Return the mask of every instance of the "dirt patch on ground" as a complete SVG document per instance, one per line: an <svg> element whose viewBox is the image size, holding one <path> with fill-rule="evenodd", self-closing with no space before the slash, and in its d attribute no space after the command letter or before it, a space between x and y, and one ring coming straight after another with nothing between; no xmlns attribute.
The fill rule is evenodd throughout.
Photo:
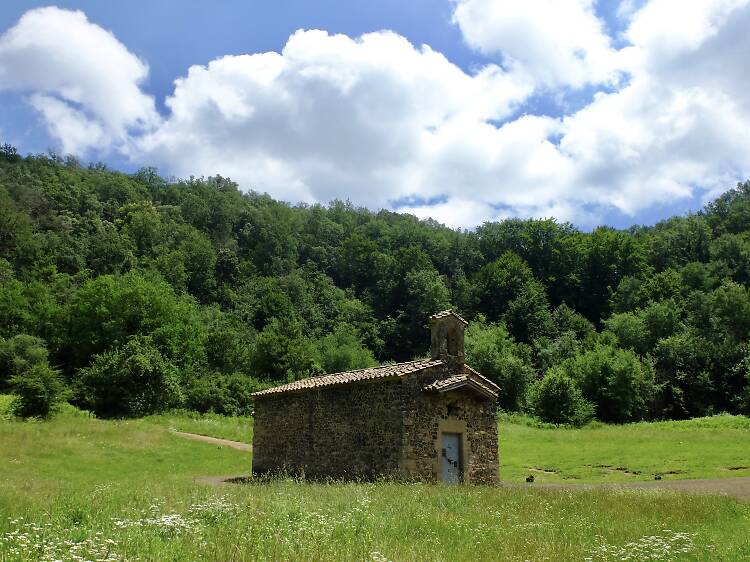
<svg viewBox="0 0 750 562"><path fill-rule="evenodd" d="M599 464L597 465L584 465L591 468L601 469L609 473L613 473L617 472L634 476L639 476L641 473L641 471L634 470L630 470L626 467L617 467L610 465Z"/></svg>
<svg viewBox="0 0 750 562"><path fill-rule="evenodd" d="M750 502L750 477L661 481L650 481L604 484L594 484L534 483L520 484L503 482L500 486L513 487L575 490L594 489L665 489L679 492L728 496L743 502ZM193 480L199 484L211 486L221 486L235 484L245 484L252 481L252 477L248 475L234 475L230 476L212 476L198 477Z"/></svg>
<svg viewBox="0 0 750 562"><path fill-rule="evenodd" d="M240 442L217 438L196 434L177 431L173 431L174 434L183 438L195 440L219 446L224 446L248 452L252 452L252 445Z"/></svg>
<svg viewBox="0 0 750 562"><path fill-rule="evenodd" d="M503 484L512 486L576 490L578 489L666 489L691 493L726 495L745 502L750 502L750 477L738 477L736 478L729 478L682 480L669 480L600 484L561 484L553 483Z"/></svg>
<svg viewBox="0 0 750 562"><path fill-rule="evenodd" d="M557 470L553 468L528 467L526 467L529 471L538 473L549 474L557 474Z"/></svg>
<svg viewBox="0 0 750 562"><path fill-rule="evenodd" d="M639 482L626 483L622 486L630 488L657 488L670 489L694 493L728 495L742 501L750 501L750 477L738 477L736 478L728 478L685 480L678 480Z"/></svg>
<svg viewBox="0 0 750 562"><path fill-rule="evenodd" d="M232 476L212 476L198 477L194 478L194 482L199 484L211 486L221 486L231 484L240 484L250 482L252 477L248 475L242 475L240 476L234 475Z"/></svg>

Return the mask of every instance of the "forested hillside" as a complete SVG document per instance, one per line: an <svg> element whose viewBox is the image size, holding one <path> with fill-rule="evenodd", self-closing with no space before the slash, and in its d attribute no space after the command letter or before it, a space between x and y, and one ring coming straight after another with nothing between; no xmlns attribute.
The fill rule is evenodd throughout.
<svg viewBox="0 0 750 562"><path fill-rule="evenodd" d="M253 408L250 393L270 383L426 355L429 347L426 319L435 312L452 307L472 322L467 334L467 361L502 386L501 407L530 410L551 421L580 423L594 416L605 421L622 422L648 418L681 418L723 411L749 413L750 255L750 181L731 189L698 213L624 231L601 227L588 234L554 220L505 220L462 232L390 211L372 212L338 200L326 206L289 205L257 193L244 194L227 178L164 180L151 168L129 175L51 155L21 157L7 144L0 151L0 391L22 395L19 414L43 413L50 397L61 396L102 416L140 415L171 407L242 414Z"/></svg>

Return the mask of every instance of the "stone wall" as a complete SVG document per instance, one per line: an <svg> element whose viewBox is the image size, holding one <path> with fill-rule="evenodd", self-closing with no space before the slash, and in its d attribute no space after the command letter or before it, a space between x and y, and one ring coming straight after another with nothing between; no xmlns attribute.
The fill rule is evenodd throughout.
<svg viewBox="0 0 750 562"><path fill-rule="evenodd" d="M499 465L496 408L496 401L469 390L457 390L445 393L427 393L422 390L428 384L456 373L447 369L416 374L403 380L404 395L409 397L404 414L404 457L401 464L413 477L428 481L440 481L440 435L441 431L463 434L463 481L475 484L493 484L497 482Z"/></svg>
<svg viewBox="0 0 750 562"><path fill-rule="evenodd" d="M255 400L255 431L253 443L253 474L284 471L312 478L330 477L371 479L380 475L394 475L398 473L401 455L403 427L401 409L402 394L400 380L375 380L332 387L272 395Z"/></svg>
<svg viewBox="0 0 750 562"><path fill-rule="evenodd" d="M469 390L457 390L442 394L423 392L424 386L456 374L458 366L435 367L397 379L384 379L271 395L256 399L253 449L253 474L286 471L312 478L326 477L371 479L380 476L398 476L427 481L440 480L440 431L463 433L464 453L464 482L490 484L497 482L498 466L496 402Z"/></svg>

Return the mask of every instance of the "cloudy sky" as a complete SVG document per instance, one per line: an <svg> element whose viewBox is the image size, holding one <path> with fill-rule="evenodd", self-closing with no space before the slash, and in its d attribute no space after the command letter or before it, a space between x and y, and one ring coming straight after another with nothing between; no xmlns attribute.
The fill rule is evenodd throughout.
<svg viewBox="0 0 750 562"><path fill-rule="evenodd" d="M15 144L22 153L52 149L127 170L154 165L166 176L225 175L241 185L290 202L326 202L340 197L374 209L397 209L464 228L505 217L553 217L586 228L603 223L619 226L653 221L696 208L750 173L750 0L386 0L195 1L61 2L55 5L5 0L0 7L0 141Z"/></svg>

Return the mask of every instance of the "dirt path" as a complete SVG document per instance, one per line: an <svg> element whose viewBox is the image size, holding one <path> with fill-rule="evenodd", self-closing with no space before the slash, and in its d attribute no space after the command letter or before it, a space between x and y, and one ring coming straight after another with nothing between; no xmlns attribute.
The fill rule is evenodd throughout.
<svg viewBox="0 0 750 562"><path fill-rule="evenodd" d="M694 493L705 494L726 495L745 502L750 502L750 477L735 477L731 478L724 478L706 479L632 482L605 484L559 484L555 483L543 484L520 484L516 486L574 490L578 489L664 489Z"/></svg>
<svg viewBox="0 0 750 562"><path fill-rule="evenodd" d="M251 452L252 450L252 445L240 442L217 438L196 434L177 431L173 431L174 434L187 439L191 439L219 446L225 446L244 451Z"/></svg>

